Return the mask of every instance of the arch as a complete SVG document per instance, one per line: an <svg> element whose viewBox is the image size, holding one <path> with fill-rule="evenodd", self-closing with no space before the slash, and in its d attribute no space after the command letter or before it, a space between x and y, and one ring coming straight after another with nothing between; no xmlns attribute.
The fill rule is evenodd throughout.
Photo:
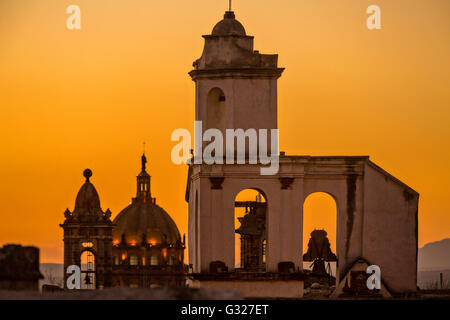
<svg viewBox="0 0 450 320"><path fill-rule="evenodd" d="M216 87L211 89L208 93L207 98L206 121L206 125L205 129L212 128L219 129L224 135L226 127L226 98L224 93L222 89Z"/></svg>
<svg viewBox="0 0 450 320"><path fill-rule="evenodd" d="M254 186L252 187L243 187L236 190L233 194L233 199L235 199L243 192L247 190L254 191L255 191L261 194L265 201L266 203L268 199L265 192L262 188Z"/></svg>
<svg viewBox="0 0 450 320"><path fill-rule="evenodd" d="M337 248L338 204L337 199L332 193L318 191L307 194L303 200L302 209L303 207L303 218L302 222L303 228L303 232L302 236L303 240L303 250L302 255L305 255L308 251L308 245L311 237L311 233L316 230L325 231L330 244L330 248L333 254L337 255ZM336 262L330 262L330 270L332 275L336 277ZM303 261L303 269L312 269L313 263L312 261ZM326 263L326 267L328 267L328 263Z"/></svg>
<svg viewBox="0 0 450 320"><path fill-rule="evenodd" d="M90 249L85 249L80 252L80 258L81 280L81 289L93 290L96 289L96 256L94 251Z"/></svg>
<svg viewBox="0 0 450 320"><path fill-rule="evenodd" d="M304 195L304 196L302 200L303 205L311 195L312 196L315 194L325 194L332 198L336 204L337 209L339 206L338 196L337 198L332 192L327 191L323 191L320 189L316 190L318 191L315 190L308 193Z"/></svg>
<svg viewBox="0 0 450 320"><path fill-rule="evenodd" d="M267 231L267 216L268 206L267 197L263 191L259 188L246 188L236 192L234 200L234 226L235 230L234 245L235 252L234 257L234 265L238 270L255 271L263 271L266 269Z"/></svg>

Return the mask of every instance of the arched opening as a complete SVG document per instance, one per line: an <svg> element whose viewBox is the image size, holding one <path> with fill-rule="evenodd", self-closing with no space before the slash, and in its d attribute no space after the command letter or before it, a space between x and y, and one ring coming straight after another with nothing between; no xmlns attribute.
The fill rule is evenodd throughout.
<svg viewBox="0 0 450 320"><path fill-rule="evenodd" d="M96 289L96 274L95 257L94 253L89 250L86 250L81 253L81 289L93 290Z"/></svg>
<svg viewBox="0 0 450 320"><path fill-rule="evenodd" d="M235 199L235 267L237 271L266 271L267 237L267 200L265 196L261 191L253 189L245 189L238 194Z"/></svg>
<svg viewBox="0 0 450 320"><path fill-rule="evenodd" d="M224 92L218 88L212 88L208 94L207 99L207 116L206 129L214 128L221 130L223 134L225 134L226 124L226 100Z"/></svg>
<svg viewBox="0 0 450 320"><path fill-rule="evenodd" d="M317 282L322 278L325 283L328 276L328 283L333 283L329 280L336 276L336 264L337 260L336 253L337 227L337 205L335 200L329 193L318 192L309 195L305 200L303 206L303 269L311 271L314 275L318 275Z"/></svg>

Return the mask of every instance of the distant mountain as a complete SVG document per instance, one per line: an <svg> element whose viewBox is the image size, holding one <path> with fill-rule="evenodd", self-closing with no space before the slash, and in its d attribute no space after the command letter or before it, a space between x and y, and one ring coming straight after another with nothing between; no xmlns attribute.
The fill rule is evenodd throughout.
<svg viewBox="0 0 450 320"><path fill-rule="evenodd" d="M425 245L419 249L418 260L418 267L419 271L427 271L446 270L450 269L450 238L447 238L440 241L432 242Z"/></svg>

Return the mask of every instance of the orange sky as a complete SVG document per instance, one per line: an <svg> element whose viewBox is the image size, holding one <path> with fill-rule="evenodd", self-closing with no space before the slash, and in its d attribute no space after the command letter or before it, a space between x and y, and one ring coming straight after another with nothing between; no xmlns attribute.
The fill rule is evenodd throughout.
<svg viewBox="0 0 450 320"><path fill-rule="evenodd" d="M142 141L147 141L153 196L173 217L183 234L187 232L187 206L184 200L187 167L172 165L170 134L177 128L193 129L194 111L194 84L187 74L194 60L200 57L203 46L201 35L210 33L215 23L221 19L227 6L227 0L154 1L142 0L45 0L1 0L0 5L0 176L0 244L11 243L31 244L41 247L41 262L62 262L62 231L58 226L67 207L72 210L77 192L83 182L82 171L89 166L94 172L92 180L99 192L103 209L110 208L114 216L128 204L135 191L135 177L139 170ZM278 53L280 65L287 68L279 83L279 111L280 149L290 154L331 155L370 155L373 161L420 193L419 245L450 236L450 204L447 193L450 188L450 147L450 2L446 0L320 0L235 0L233 6L238 18L255 38L255 48L263 53ZM82 30L71 31L66 28L66 7L71 4L80 5L82 12ZM381 8L382 30L370 31L366 28L366 7L377 3ZM330 222L324 218L318 222L328 226Z"/></svg>

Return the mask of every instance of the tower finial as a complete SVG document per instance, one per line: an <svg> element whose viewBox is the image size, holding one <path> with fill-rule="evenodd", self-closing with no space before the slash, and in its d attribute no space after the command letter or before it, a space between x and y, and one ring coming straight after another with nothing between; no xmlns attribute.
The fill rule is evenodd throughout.
<svg viewBox="0 0 450 320"><path fill-rule="evenodd" d="M232 11L232 0L229 0L229 11Z"/></svg>
<svg viewBox="0 0 450 320"><path fill-rule="evenodd" d="M146 170L146 166L147 160L145 154L146 153L144 153L141 158L142 172L145 172Z"/></svg>
<svg viewBox="0 0 450 320"><path fill-rule="evenodd" d="M83 175L86 179L86 182L89 182L89 180L92 175L92 171L89 169L85 169L83 173Z"/></svg>

